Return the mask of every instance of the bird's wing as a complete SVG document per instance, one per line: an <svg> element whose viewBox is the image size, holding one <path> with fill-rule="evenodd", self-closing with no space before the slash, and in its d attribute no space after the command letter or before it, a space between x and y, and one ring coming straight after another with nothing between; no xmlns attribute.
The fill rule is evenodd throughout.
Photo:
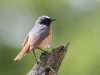
<svg viewBox="0 0 100 75"><path fill-rule="evenodd" d="M27 35L22 45L24 47L28 41L29 37L28 35Z"/></svg>
<svg viewBox="0 0 100 75"><path fill-rule="evenodd" d="M49 29L46 27L44 28L42 28L35 33L31 38L32 40L30 44L30 47L36 47L47 37L49 33Z"/></svg>

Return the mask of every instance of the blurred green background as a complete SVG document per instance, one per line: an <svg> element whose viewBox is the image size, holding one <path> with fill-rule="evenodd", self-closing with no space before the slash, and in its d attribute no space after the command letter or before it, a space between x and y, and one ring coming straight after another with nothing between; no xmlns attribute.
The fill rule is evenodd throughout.
<svg viewBox="0 0 100 75"><path fill-rule="evenodd" d="M70 42L69 48L67 53L62 63L58 72L59 75L100 75L100 0L0 0L0 75L24 75L30 71L30 70L36 62L35 61L34 56L32 52L27 55L21 60L18 62L14 62L13 60L15 56L19 53L22 48L21 44L22 44L24 39L33 26L38 17L42 16L43 15L47 15L53 18L56 18L57 20L53 22L52 23L51 27L53 31L53 40L49 49L47 48L44 50L50 50L53 48L55 48L61 45L66 45L67 42ZM39 58L41 51L36 51L37 58Z"/></svg>

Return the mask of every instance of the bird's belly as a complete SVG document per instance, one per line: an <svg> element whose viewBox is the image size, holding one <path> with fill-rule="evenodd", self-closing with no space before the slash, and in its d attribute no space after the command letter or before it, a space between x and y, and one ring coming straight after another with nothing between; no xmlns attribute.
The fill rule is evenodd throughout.
<svg viewBox="0 0 100 75"><path fill-rule="evenodd" d="M48 39L47 38L43 40L37 47L42 48L40 49L48 47L49 48L50 47L50 43L48 43Z"/></svg>

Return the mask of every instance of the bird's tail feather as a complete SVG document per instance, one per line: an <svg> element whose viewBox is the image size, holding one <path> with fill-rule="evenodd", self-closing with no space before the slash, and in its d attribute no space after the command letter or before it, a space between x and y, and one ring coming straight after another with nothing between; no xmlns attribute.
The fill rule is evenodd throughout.
<svg viewBox="0 0 100 75"><path fill-rule="evenodd" d="M30 48L28 44L25 45L25 46L19 54L15 57L14 61L18 61L26 54L29 49Z"/></svg>

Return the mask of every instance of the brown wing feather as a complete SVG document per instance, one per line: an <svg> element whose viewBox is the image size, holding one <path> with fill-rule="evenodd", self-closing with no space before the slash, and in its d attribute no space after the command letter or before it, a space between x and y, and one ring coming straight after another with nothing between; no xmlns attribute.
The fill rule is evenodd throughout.
<svg viewBox="0 0 100 75"><path fill-rule="evenodd" d="M26 37L22 45L24 47L28 41L29 37L30 36L26 36Z"/></svg>

